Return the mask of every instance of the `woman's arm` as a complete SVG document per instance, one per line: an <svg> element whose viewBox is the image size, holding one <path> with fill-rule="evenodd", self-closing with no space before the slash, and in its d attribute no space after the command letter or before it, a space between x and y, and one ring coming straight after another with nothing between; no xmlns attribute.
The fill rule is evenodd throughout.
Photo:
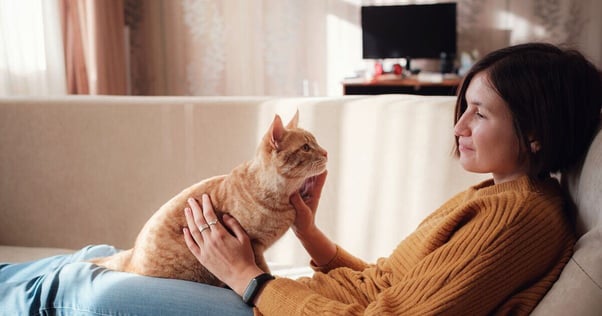
<svg viewBox="0 0 602 316"><path fill-rule="evenodd" d="M328 264L335 256L337 252L337 246L319 229L315 223L315 217L321 194L327 175L327 170L325 172L317 176L311 184L307 194L302 198L300 193L296 192L290 197L290 201L296 211L296 217L292 229L295 234L312 259L313 263L317 266L322 266Z"/></svg>
<svg viewBox="0 0 602 316"><path fill-rule="evenodd" d="M284 279L276 279L265 286L256 306L263 315L390 315L422 315L445 314L455 315L516 314L527 314L550 286L570 256L573 239L561 212L534 210L520 202L510 206L506 203L491 203L487 212L481 212L477 217L473 211L453 215L446 225L424 225L423 230L406 238L390 257L373 268L360 272L343 269L327 274L316 274L313 278L296 281ZM425 232L439 232L432 237L450 236L439 242L424 244ZM524 199L544 209L550 204L530 197ZM423 254L412 253L414 248Z"/></svg>

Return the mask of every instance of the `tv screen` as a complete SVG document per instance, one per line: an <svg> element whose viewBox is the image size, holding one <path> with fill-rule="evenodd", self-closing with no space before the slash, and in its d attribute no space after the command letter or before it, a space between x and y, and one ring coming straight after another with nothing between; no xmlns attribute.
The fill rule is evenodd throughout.
<svg viewBox="0 0 602 316"><path fill-rule="evenodd" d="M450 56L456 55L456 3L438 3L436 4L403 5L385 6L362 6L361 11L361 20L363 39L363 59L402 58L440 58L442 52Z"/></svg>

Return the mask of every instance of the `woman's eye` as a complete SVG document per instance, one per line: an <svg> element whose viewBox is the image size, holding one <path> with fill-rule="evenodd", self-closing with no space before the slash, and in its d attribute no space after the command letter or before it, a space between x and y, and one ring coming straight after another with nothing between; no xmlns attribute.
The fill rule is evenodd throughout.
<svg viewBox="0 0 602 316"><path fill-rule="evenodd" d="M477 112L476 111L476 116L480 118L485 118L481 113Z"/></svg>
<svg viewBox="0 0 602 316"><path fill-rule="evenodd" d="M303 150L307 152L308 151L310 150L310 146L308 144L304 144L302 147Z"/></svg>

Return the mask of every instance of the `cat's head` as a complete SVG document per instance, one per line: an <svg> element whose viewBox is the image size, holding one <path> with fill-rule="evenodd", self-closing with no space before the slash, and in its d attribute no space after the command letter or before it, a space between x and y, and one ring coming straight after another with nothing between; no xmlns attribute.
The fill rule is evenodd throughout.
<svg viewBox="0 0 602 316"><path fill-rule="evenodd" d="M307 131L298 127L298 122L299 112L297 111L294 116L286 126L284 126L280 117L276 114L271 125L263 139L259 154L263 157L264 163L271 165L280 175L286 178L306 179L324 172L326 168L327 158L327 151L319 145L314 135Z"/></svg>

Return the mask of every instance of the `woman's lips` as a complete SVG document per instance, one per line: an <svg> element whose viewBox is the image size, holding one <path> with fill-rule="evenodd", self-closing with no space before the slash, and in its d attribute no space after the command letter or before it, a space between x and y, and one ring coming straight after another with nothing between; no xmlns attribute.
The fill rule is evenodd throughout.
<svg viewBox="0 0 602 316"><path fill-rule="evenodd" d="M473 148L469 146L461 144L460 143L458 147L459 151L464 152L469 151L473 151Z"/></svg>

